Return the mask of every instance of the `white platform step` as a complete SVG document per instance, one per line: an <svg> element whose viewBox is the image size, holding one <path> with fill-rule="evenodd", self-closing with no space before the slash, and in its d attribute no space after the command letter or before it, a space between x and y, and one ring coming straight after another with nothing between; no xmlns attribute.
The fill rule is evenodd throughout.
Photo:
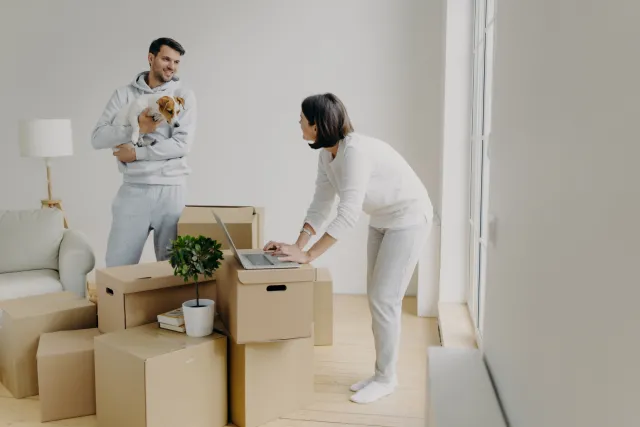
<svg viewBox="0 0 640 427"><path fill-rule="evenodd" d="M506 423L481 353L479 349L431 347L428 350L428 391L429 401L427 407L427 427L507 427Z"/></svg>

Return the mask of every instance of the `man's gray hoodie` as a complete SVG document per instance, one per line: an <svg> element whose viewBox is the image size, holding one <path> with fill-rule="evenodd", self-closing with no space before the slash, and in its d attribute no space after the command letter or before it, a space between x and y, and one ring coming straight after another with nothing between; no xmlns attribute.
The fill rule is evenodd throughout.
<svg viewBox="0 0 640 427"><path fill-rule="evenodd" d="M116 126L112 125L113 120L120 109L130 101L144 94L161 93L183 97L185 101L185 106L179 117L180 127L174 128L163 121L153 133L145 135L144 139L153 139L152 145L141 147L135 146L137 160L129 163L122 163L116 159L119 169L123 175L123 181L128 183L178 185L184 183L185 178L191 171L186 162L186 156L194 139L196 128L196 99L192 90L188 90L183 88L177 77L171 81L152 89L146 84L145 77L148 72L140 72L130 84L119 88L115 90L105 108L92 133L92 146L96 149L112 149L121 144L131 143L132 126Z"/></svg>

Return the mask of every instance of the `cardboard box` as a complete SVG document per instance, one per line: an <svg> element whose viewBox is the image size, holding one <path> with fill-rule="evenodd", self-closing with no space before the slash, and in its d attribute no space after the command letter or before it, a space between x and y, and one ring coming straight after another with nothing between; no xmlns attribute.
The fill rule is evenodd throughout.
<svg viewBox="0 0 640 427"><path fill-rule="evenodd" d="M95 337L95 360L97 423L101 427L173 427L178 426L201 427L222 427L227 425L228 415L227 382L227 337L218 333L202 338L191 338L185 334L162 329L155 323Z"/></svg>
<svg viewBox="0 0 640 427"><path fill-rule="evenodd" d="M222 250L231 248L222 229L218 226L212 211L216 212L225 224L237 249L262 249L263 245L264 221L264 208L248 206L204 206L188 205L184 209L178 223L178 236L189 235L196 237L200 235L212 238L221 244Z"/></svg>
<svg viewBox="0 0 640 427"><path fill-rule="evenodd" d="M99 330L103 333L113 332L150 323L157 321L157 315L182 306L183 302L196 298L196 289L192 281L186 282L179 276L174 276L173 269L168 261L147 263L96 270L96 282L99 302L98 306ZM206 298L216 300L216 286L215 279L206 280L202 277L199 278L199 290L200 298Z"/></svg>
<svg viewBox="0 0 640 427"><path fill-rule="evenodd" d="M11 393L16 398L21 398L39 395L37 364L37 350L41 334L59 331L93 328L97 326L96 306L92 303L72 292L58 292L3 301L0 302L0 381Z"/></svg>
<svg viewBox="0 0 640 427"><path fill-rule="evenodd" d="M37 366L39 389L39 397L42 422L92 415L96 413L95 392L94 347L94 337L100 335L97 328L54 332L41 335L37 352Z"/></svg>
<svg viewBox="0 0 640 427"><path fill-rule="evenodd" d="M230 420L236 427L257 427L302 409L312 404L314 400L314 364L313 337L265 343L237 344L229 337L229 404Z"/></svg>
<svg viewBox="0 0 640 427"><path fill-rule="evenodd" d="M218 288L217 310L231 336L239 344L274 341L295 338L304 338L312 336L313 320L313 288L316 270L310 265L303 265L299 268L291 269L283 269L245 270L230 252L225 251L225 260L221 263L217 278Z"/></svg>
<svg viewBox="0 0 640 427"><path fill-rule="evenodd" d="M86 283L86 289L85 296L88 300L97 305L98 301L97 296L97 290L95 280L88 279Z"/></svg>
<svg viewBox="0 0 640 427"><path fill-rule="evenodd" d="M314 342L316 346L329 346L333 344L333 283L330 271L326 268L317 268L314 284Z"/></svg>

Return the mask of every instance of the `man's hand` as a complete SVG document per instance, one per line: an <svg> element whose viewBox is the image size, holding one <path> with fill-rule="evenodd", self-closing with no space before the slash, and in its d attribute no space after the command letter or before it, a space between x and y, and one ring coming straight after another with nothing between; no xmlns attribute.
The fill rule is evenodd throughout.
<svg viewBox="0 0 640 427"><path fill-rule="evenodd" d="M155 121L153 117L148 115L149 109L150 108L146 108L138 117L138 122L140 127L140 131L142 134L146 134L154 132L161 122L162 121Z"/></svg>
<svg viewBox="0 0 640 427"><path fill-rule="evenodd" d="M114 157L115 155L120 162L127 163L132 162L136 160L136 154L134 146L130 143L126 143L128 144L117 145L117 151L113 152Z"/></svg>

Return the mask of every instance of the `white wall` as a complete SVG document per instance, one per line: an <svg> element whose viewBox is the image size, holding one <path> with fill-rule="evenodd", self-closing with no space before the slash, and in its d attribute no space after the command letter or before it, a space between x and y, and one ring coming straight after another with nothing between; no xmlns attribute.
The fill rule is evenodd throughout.
<svg viewBox="0 0 640 427"><path fill-rule="evenodd" d="M2 1L0 23L2 65L0 69L0 127L3 133L3 154L0 158L0 209L39 208L39 200L46 197L44 166L36 159L20 159L17 141L17 120L24 117L68 117L73 120L75 156L56 161L53 168L54 196L62 198L71 227L85 231L95 249L99 268L103 264L111 217L109 206L122 180L110 151L95 152L90 145L90 133L113 89L131 81L137 72L147 69L146 56L149 43L158 36L173 36L188 50L179 75L195 89L199 102L198 138L188 159L194 171L189 180L188 203L246 204L266 206L266 239L295 240L313 191L317 154L304 145L298 123L301 99L310 94L331 90L345 101L357 131L386 139L405 155L429 187L436 209L440 207L441 49L440 2L366 0L303 2L294 0L264 1L189 1L177 6L175 1L21 1ZM332 266L336 292L355 293L365 292L365 253L368 218L363 217L356 230L315 264ZM142 260L154 261L151 243L147 245Z"/></svg>
<svg viewBox="0 0 640 427"><path fill-rule="evenodd" d="M490 245L483 344L487 360L512 427L561 426L565 427L638 426L640 339L640 272L640 189L638 128L640 89L640 58L638 54L640 3L629 1L586 2L563 0L531 0L524 2L498 2L491 170L490 209L497 217L496 239Z"/></svg>

